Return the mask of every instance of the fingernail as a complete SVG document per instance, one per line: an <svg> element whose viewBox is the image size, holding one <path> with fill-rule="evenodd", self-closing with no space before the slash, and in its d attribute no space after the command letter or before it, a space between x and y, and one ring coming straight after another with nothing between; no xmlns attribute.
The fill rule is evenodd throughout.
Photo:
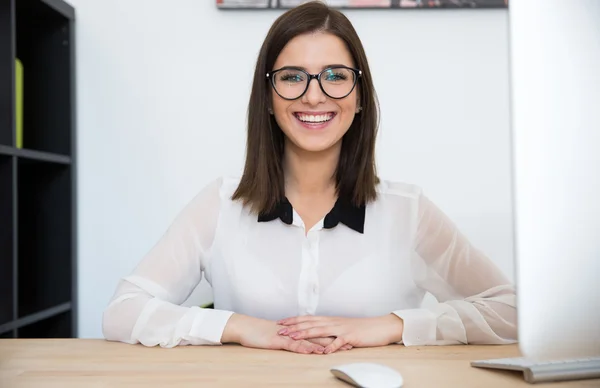
<svg viewBox="0 0 600 388"><path fill-rule="evenodd" d="M332 351L331 350L330 348L326 348L324 351L325 354L328 354Z"/></svg>
<svg viewBox="0 0 600 388"><path fill-rule="evenodd" d="M288 329L282 329L278 331L279 336L280 335L284 335L288 333Z"/></svg>
<svg viewBox="0 0 600 388"><path fill-rule="evenodd" d="M293 333L288 335L292 338L295 339L300 335L297 333Z"/></svg>
<svg viewBox="0 0 600 388"><path fill-rule="evenodd" d="M317 351L320 353L322 353L326 350L322 347L318 348L317 347Z"/></svg>

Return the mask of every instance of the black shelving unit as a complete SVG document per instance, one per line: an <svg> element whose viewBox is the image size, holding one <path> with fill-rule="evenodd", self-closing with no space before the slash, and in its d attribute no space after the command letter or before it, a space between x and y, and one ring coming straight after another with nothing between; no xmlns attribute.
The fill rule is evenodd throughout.
<svg viewBox="0 0 600 388"><path fill-rule="evenodd" d="M77 336L76 217L77 202L76 179L75 56L75 12L72 6L61 0L2 0L0 7L0 338L68 338ZM22 146L17 147L16 78L16 58L23 64L23 125Z"/></svg>

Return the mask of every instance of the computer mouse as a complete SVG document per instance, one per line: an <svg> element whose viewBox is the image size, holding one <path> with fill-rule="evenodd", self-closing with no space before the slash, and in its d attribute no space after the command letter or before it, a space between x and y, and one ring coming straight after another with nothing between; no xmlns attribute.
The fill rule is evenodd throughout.
<svg viewBox="0 0 600 388"><path fill-rule="evenodd" d="M364 388L398 388L402 387L404 382L401 374L395 370L387 366L374 363L352 363L337 366L330 369L332 374L339 379L357 387Z"/></svg>

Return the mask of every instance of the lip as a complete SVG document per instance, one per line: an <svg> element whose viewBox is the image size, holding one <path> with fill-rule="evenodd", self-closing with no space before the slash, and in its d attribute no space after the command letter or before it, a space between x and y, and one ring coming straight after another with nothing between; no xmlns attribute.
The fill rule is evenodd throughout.
<svg viewBox="0 0 600 388"><path fill-rule="evenodd" d="M329 111L296 111L293 115L297 122L303 127L310 130L321 130L329 126L337 115L337 112ZM301 121L298 117L298 114L321 115L329 114L333 114L332 118L326 122L318 123L310 123Z"/></svg>

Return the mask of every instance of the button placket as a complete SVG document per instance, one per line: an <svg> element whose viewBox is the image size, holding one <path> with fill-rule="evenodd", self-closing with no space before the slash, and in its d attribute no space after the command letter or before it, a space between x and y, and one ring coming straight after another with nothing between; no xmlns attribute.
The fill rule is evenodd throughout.
<svg viewBox="0 0 600 388"><path fill-rule="evenodd" d="M308 275L309 283L307 289L309 305L308 308L311 314L314 314L318 305L319 299L319 279L318 275L319 255L319 235L317 231L310 231L307 237L307 245L310 259L310 264L308 267L309 274Z"/></svg>
<svg viewBox="0 0 600 388"><path fill-rule="evenodd" d="M310 256L310 251L306 239L303 239L301 246L301 266L299 275L298 290L298 305L299 309L298 314L303 315L308 314L309 299L309 295L306 291L307 285L311 283L309 277L310 271L309 266L311 261Z"/></svg>
<svg viewBox="0 0 600 388"><path fill-rule="evenodd" d="M301 245L302 253L302 259L301 268L299 276L298 292L299 312L300 315L314 315L319 301L319 280L318 275L319 253L319 230L311 230L305 235Z"/></svg>

